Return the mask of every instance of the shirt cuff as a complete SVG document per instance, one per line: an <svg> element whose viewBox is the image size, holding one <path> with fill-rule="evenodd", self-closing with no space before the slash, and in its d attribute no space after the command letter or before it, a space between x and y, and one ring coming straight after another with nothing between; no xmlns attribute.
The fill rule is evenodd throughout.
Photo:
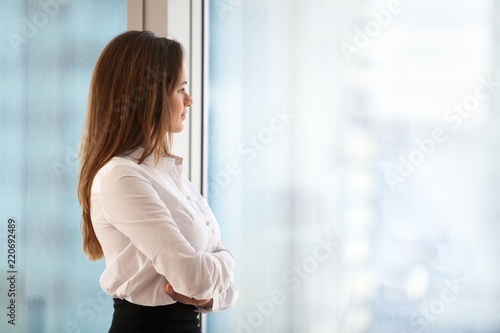
<svg viewBox="0 0 500 333"><path fill-rule="evenodd" d="M216 252L216 253L224 256L229 262L231 266L230 266L233 271L236 264L235 258L233 256L228 250L222 249L220 251Z"/></svg>
<svg viewBox="0 0 500 333"><path fill-rule="evenodd" d="M219 294L212 299L212 306L209 310L209 308L202 308L198 307L198 308L199 309L194 311L202 313L207 314L213 312L218 311L220 307L220 299L222 296L223 295Z"/></svg>

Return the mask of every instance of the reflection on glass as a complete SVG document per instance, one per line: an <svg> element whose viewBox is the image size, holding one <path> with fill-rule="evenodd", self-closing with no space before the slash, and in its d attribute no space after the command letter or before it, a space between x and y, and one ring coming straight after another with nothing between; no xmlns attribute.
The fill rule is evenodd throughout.
<svg viewBox="0 0 500 333"><path fill-rule="evenodd" d="M208 26L208 149L207 196L220 224L226 246L235 252L238 264L235 280L241 295L236 307L208 317L208 332L296 332L302 333L341 332L498 332L500 327L499 241L497 198L499 194L498 159L500 88L498 59L500 47L500 5L491 1L403 1L330 1L329 2L284 1L210 2Z"/></svg>

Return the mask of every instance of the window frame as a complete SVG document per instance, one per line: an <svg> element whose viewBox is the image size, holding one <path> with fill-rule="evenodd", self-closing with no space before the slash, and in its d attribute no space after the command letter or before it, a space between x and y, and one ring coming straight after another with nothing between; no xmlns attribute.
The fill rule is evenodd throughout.
<svg viewBox="0 0 500 333"><path fill-rule="evenodd" d="M189 109L187 118L184 123L184 131L174 134L173 154L183 157L183 164L188 171L186 176L203 195L206 188L206 180L204 176L204 168L206 148L204 144L205 122L203 85L204 79L204 36L205 0L164 0L158 1L136 0L127 0L127 30L150 30L158 36L176 39L182 43L186 52L184 62L188 83L186 87L194 102Z"/></svg>

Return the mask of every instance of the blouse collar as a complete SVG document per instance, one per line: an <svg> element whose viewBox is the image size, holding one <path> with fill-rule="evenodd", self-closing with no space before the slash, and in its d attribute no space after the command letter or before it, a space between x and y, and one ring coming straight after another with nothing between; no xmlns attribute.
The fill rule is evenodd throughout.
<svg viewBox="0 0 500 333"><path fill-rule="evenodd" d="M177 171L180 176L185 167L182 165L183 161L183 157L171 154L172 157L164 156L160 156L159 160L157 165L155 167L154 153L152 153L144 159L143 163L149 166L149 167L159 169L167 173L172 169ZM130 159L135 159L135 163L139 161L145 149L139 146L137 149L130 150L121 154Z"/></svg>

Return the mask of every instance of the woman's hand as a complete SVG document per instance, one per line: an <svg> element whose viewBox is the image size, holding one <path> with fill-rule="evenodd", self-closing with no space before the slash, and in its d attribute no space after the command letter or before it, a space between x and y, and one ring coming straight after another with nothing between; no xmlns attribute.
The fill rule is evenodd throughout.
<svg viewBox="0 0 500 333"><path fill-rule="evenodd" d="M176 301L184 304L193 305L197 307L208 309L212 309L213 300L211 299L198 300L194 298L190 298L181 294L176 293L173 289L169 282L167 284L164 290L172 299Z"/></svg>

